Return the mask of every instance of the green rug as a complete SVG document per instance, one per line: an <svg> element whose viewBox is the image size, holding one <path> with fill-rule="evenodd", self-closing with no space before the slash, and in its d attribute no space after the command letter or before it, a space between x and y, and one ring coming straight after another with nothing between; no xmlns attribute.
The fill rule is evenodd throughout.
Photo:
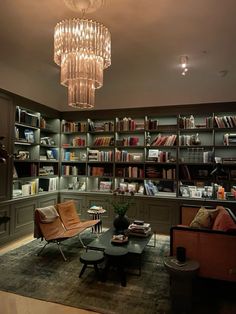
<svg viewBox="0 0 236 314"><path fill-rule="evenodd" d="M141 276L127 274L127 287L122 287L115 271L111 271L106 282L101 282L96 279L94 269L88 268L80 279L79 274L81 268L81 264L79 260L79 256L83 250L79 245L78 237L63 242L63 250L69 261L64 262L55 244L50 244L45 250L42 256L36 256L42 245L41 240L35 240L26 245L0 256L1 271L0 282L0 290L11 292L25 296L58 303L75 307L97 311L101 313L114 314L132 313L133 314L162 314L170 313L169 288L169 278L163 266L163 257L169 254L169 237L157 235L157 247L147 247L144 252L142 259L142 272ZM94 236L90 233L86 233L84 241L88 243Z"/></svg>

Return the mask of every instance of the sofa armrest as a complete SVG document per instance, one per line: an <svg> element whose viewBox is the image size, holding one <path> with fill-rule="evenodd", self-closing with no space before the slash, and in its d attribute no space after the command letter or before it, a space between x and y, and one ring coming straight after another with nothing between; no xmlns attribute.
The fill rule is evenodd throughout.
<svg viewBox="0 0 236 314"><path fill-rule="evenodd" d="M204 229L196 229L183 226L176 226L171 228L170 241L170 255L176 255L176 249L178 246L182 246L186 248L186 254L187 258L197 260L200 264L199 276L225 280L236 281L236 235L228 232Z"/></svg>

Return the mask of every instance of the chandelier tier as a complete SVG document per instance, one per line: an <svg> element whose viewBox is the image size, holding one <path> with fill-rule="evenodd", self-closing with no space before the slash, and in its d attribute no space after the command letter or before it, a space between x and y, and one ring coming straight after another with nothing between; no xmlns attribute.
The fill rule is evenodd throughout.
<svg viewBox="0 0 236 314"><path fill-rule="evenodd" d="M103 85L103 70L111 65L111 36L109 31L104 25L92 20L75 18L73 19L63 20L56 25L54 35L54 62L61 67L61 84L68 87L68 105L80 109L86 109L93 108L95 103L95 89L101 88Z"/></svg>

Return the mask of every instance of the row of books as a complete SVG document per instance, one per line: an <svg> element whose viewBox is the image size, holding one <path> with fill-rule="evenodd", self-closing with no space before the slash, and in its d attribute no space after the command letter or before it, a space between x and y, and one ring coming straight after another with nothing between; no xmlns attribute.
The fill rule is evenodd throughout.
<svg viewBox="0 0 236 314"><path fill-rule="evenodd" d="M177 135L174 134L170 135L161 135L161 133L160 132L151 143L150 146L172 146L176 145L176 141Z"/></svg>
<svg viewBox="0 0 236 314"><path fill-rule="evenodd" d="M113 161L113 151L103 151L93 150L89 150L88 153L88 160L91 161L106 161L110 162Z"/></svg>
<svg viewBox="0 0 236 314"><path fill-rule="evenodd" d="M62 124L62 132L66 133L67 132L86 132L87 130L87 122L67 122L67 121Z"/></svg>
<svg viewBox="0 0 236 314"><path fill-rule="evenodd" d="M24 124L29 125L35 127L39 127L39 116L28 111L20 108L19 106L16 106L16 115L15 119L16 123Z"/></svg>
<svg viewBox="0 0 236 314"><path fill-rule="evenodd" d="M155 196L157 194L158 190L157 188L151 180L144 180L144 190L145 194L151 196Z"/></svg>
<svg viewBox="0 0 236 314"><path fill-rule="evenodd" d="M65 161L77 161L79 160L79 156L76 156L75 152L65 151L64 151L62 155L62 160Z"/></svg>
<svg viewBox="0 0 236 314"><path fill-rule="evenodd" d="M221 116L223 117L216 116L214 117L215 123L215 127L222 128L235 128L236 126L236 116L226 115L228 116Z"/></svg>
<svg viewBox="0 0 236 314"><path fill-rule="evenodd" d="M170 162L172 160L176 160L176 158L171 155L171 152L158 150L159 149L149 149L147 155L147 161L154 161L163 163L164 162Z"/></svg>
<svg viewBox="0 0 236 314"><path fill-rule="evenodd" d="M232 145L236 145L236 134L234 133L235 134L231 133L226 133L228 134L224 134L224 138L223 140L225 145L227 146Z"/></svg>
<svg viewBox="0 0 236 314"><path fill-rule="evenodd" d="M213 126L213 118L211 117L205 117L205 118L204 122L200 123L197 123L195 120L193 124L193 116L189 116L191 117L180 117L179 120L179 128L183 129L198 128L212 128Z"/></svg>
<svg viewBox="0 0 236 314"><path fill-rule="evenodd" d="M116 145L119 146L138 146L139 144L139 137L126 137L128 138L124 138L116 141Z"/></svg>
<svg viewBox="0 0 236 314"><path fill-rule="evenodd" d="M116 170L116 176L119 177L139 178L143 178L144 176L144 172L143 168L142 168L135 166L130 166L128 167L117 167Z"/></svg>
<svg viewBox="0 0 236 314"><path fill-rule="evenodd" d="M94 122L90 120L89 119L88 126L89 131L94 132L104 132L102 131L109 132L113 132L114 130L114 123L110 121L102 122Z"/></svg>
<svg viewBox="0 0 236 314"><path fill-rule="evenodd" d="M20 164L15 164L14 166L13 175L14 173L14 178L30 177L34 177L38 175L38 164L34 163L30 163L25 165L22 165L22 163Z"/></svg>
<svg viewBox="0 0 236 314"><path fill-rule="evenodd" d="M102 136L104 137L97 137L94 141L93 145L96 146L112 146L114 143L114 138L112 137Z"/></svg>
<svg viewBox="0 0 236 314"><path fill-rule="evenodd" d="M27 182L23 184L22 184L21 189L22 193L22 196L27 196L36 194L37 190L37 184L35 180Z"/></svg>
<svg viewBox="0 0 236 314"><path fill-rule="evenodd" d="M148 119L145 123L145 129L148 130L156 130L158 129L159 121L156 119L152 120L154 119Z"/></svg>
<svg viewBox="0 0 236 314"><path fill-rule="evenodd" d="M115 154L115 157L116 161L121 162L132 162L142 161L143 159L143 153L131 153L125 150L119 151L118 149Z"/></svg>
<svg viewBox="0 0 236 314"><path fill-rule="evenodd" d="M16 125L15 127L15 140L18 141L27 143L31 143L31 144L35 143L35 137L34 130L29 129L25 129L23 130L19 128Z"/></svg>
<svg viewBox="0 0 236 314"><path fill-rule="evenodd" d="M164 167L162 170L162 179L175 180L176 178L176 170L173 168L165 169Z"/></svg>
<svg viewBox="0 0 236 314"><path fill-rule="evenodd" d="M92 166L94 167L89 167L89 171L88 171L90 176L101 176L110 177L112 176L112 172L110 170L103 167L102 167Z"/></svg>
<svg viewBox="0 0 236 314"><path fill-rule="evenodd" d="M64 175L85 175L85 168L80 168L77 166L63 165L61 168L61 174Z"/></svg>
<svg viewBox="0 0 236 314"><path fill-rule="evenodd" d="M121 120L117 121L116 126L116 130L119 131L131 131L140 130L144 130L144 121L136 121L130 118L129 118L126 117Z"/></svg>

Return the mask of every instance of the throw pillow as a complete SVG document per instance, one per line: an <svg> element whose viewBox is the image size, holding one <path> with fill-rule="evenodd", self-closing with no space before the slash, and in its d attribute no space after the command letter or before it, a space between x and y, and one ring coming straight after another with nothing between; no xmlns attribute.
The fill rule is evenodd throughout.
<svg viewBox="0 0 236 314"><path fill-rule="evenodd" d="M202 206L197 213L190 225L190 227L195 228L211 228L217 215L219 210L217 209L206 209L206 208Z"/></svg>
<svg viewBox="0 0 236 314"><path fill-rule="evenodd" d="M236 230L236 224L233 220L232 218L228 212L225 208L221 207L219 213L216 218L213 225L212 229L217 230L227 231L231 231Z"/></svg>

